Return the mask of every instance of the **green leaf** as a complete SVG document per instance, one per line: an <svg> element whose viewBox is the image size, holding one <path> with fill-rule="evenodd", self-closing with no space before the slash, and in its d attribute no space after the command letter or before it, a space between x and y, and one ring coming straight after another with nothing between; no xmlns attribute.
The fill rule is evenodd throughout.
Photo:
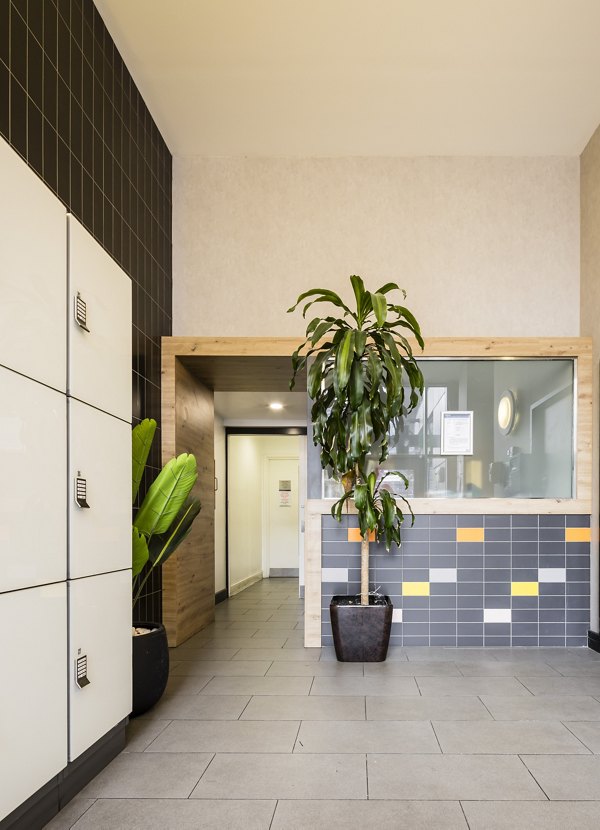
<svg viewBox="0 0 600 830"><path fill-rule="evenodd" d="M387 304L385 296L379 292L371 295L373 309L376 317L377 323L379 327L383 326L386 321L387 313Z"/></svg>
<svg viewBox="0 0 600 830"><path fill-rule="evenodd" d="M364 353L368 334L366 331L355 331L355 353L358 358L362 357Z"/></svg>
<svg viewBox="0 0 600 830"><path fill-rule="evenodd" d="M388 282L378 289L376 293L382 294L386 294L393 290L397 290L401 291L405 299L407 292L400 288L396 283L392 282Z"/></svg>
<svg viewBox="0 0 600 830"><path fill-rule="evenodd" d="M360 405L363 399L364 393L364 386L363 367L360 361L355 359L352 364L351 374L349 386L349 393L350 405L352 409L357 409Z"/></svg>
<svg viewBox="0 0 600 830"><path fill-rule="evenodd" d="M149 552L146 537L133 526L132 529L132 577L135 578L143 569L149 558Z"/></svg>
<svg viewBox="0 0 600 830"><path fill-rule="evenodd" d="M201 509L200 500L192 499L186 502L166 533L152 537L149 546L149 554L153 567L164 564L167 560L177 549L190 532L192 524Z"/></svg>
<svg viewBox="0 0 600 830"><path fill-rule="evenodd" d="M145 419L133 428L132 433L132 500L134 503L138 492L143 474L154 436L157 426L155 419Z"/></svg>
<svg viewBox="0 0 600 830"><path fill-rule="evenodd" d="M197 478L197 465L194 455L184 453L168 462L151 485L137 514L135 521L136 527L149 538L154 534L161 534L168 530L188 496Z"/></svg>
<svg viewBox="0 0 600 830"><path fill-rule="evenodd" d="M353 274L350 279L355 297L357 309L357 313L359 326L362 325L363 307L365 292L366 291L364 283L361 277Z"/></svg>
<svg viewBox="0 0 600 830"><path fill-rule="evenodd" d="M354 338L355 334L353 330L347 330L344 334L341 344L338 349L336 359L335 374L339 391L345 390L348 384L353 359L354 345Z"/></svg>

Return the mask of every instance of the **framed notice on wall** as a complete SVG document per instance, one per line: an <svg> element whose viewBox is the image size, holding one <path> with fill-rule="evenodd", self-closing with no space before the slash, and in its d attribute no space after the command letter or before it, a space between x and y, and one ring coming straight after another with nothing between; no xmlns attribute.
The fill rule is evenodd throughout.
<svg viewBox="0 0 600 830"><path fill-rule="evenodd" d="M473 455L473 411L446 411L441 413L441 455Z"/></svg>

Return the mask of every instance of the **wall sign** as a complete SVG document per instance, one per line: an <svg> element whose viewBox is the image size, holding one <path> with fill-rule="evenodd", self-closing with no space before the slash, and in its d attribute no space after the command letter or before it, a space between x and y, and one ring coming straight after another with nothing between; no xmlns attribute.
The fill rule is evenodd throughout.
<svg viewBox="0 0 600 830"><path fill-rule="evenodd" d="M473 455L473 411L446 411L441 413L441 455Z"/></svg>

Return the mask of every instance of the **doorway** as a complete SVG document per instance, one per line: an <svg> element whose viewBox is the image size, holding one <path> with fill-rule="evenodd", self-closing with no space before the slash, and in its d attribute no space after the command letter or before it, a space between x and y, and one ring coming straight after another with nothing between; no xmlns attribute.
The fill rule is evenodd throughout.
<svg viewBox="0 0 600 830"><path fill-rule="evenodd" d="M299 578L303 551L303 512L305 497L305 476L302 469L305 463L306 429L301 427L270 429L238 429L229 426L226 430L226 516L215 516L216 528L223 518L226 523L226 557L227 595L233 596L264 578Z"/></svg>

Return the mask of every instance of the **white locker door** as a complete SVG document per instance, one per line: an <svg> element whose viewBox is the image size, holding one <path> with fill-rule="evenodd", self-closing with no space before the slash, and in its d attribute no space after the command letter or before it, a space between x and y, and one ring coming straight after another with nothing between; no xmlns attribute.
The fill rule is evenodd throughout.
<svg viewBox="0 0 600 830"><path fill-rule="evenodd" d="M73 760L131 713L132 690L131 595L131 571L123 571L68 582L69 603L69 760Z"/></svg>
<svg viewBox="0 0 600 830"><path fill-rule="evenodd" d="M0 592L65 580L67 551L66 510L67 470L66 462L67 438L66 399L65 395L0 366L0 466L3 483L0 505Z"/></svg>
<svg viewBox="0 0 600 830"><path fill-rule="evenodd" d="M67 766L67 608L66 587L63 583L0 595L0 628L5 634L2 639L2 666L0 723L0 821Z"/></svg>
<svg viewBox="0 0 600 830"><path fill-rule="evenodd" d="M69 380L68 387L70 395L127 421L131 422L131 319L131 280L76 219L69 215Z"/></svg>
<svg viewBox="0 0 600 830"><path fill-rule="evenodd" d="M131 568L131 428L129 424L70 398L69 403L69 441L70 445L69 506L70 519L68 576L72 579L107 572Z"/></svg>
<svg viewBox="0 0 600 830"><path fill-rule="evenodd" d="M2 241L0 245L0 363L60 391L66 392L66 320L65 299L67 287L66 242L66 210L60 202L9 145L0 136L0 175L3 197L0 201L0 225L2 229Z"/></svg>

